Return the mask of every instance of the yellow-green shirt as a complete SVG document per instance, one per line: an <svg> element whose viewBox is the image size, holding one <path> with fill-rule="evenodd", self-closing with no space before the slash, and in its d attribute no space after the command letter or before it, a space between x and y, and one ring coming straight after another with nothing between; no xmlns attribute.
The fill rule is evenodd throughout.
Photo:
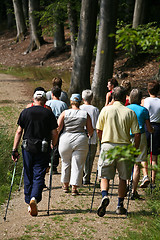
<svg viewBox="0 0 160 240"><path fill-rule="evenodd" d="M135 112L128 108L124 106L121 102L117 101L116 101L111 105L107 106L102 109L99 116L96 127L99 130L103 131L102 134L102 138L101 143L107 142L116 143L121 143L130 144L130 128L133 134L140 133L138 121Z"/></svg>

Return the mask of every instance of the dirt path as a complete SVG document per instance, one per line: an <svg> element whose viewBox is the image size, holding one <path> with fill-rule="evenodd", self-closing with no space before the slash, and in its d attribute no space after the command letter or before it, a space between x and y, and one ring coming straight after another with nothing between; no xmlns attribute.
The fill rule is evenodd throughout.
<svg viewBox="0 0 160 240"><path fill-rule="evenodd" d="M89 190L87 186L80 188L80 195L75 197L71 196L71 194L64 194L61 188L60 174L57 175L53 175L53 185L49 217L47 214L49 192L46 188L43 192L43 198L38 206L39 212L38 217L31 217L27 211L27 206L24 201L23 186L20 192L12 193L12 198L9 205L7 216L7 220L4 222L3 218L5 213L6 203L1 207L0 214L0 239L59 239L109 239L114 236L118 236L121 232L129 223L129 219L127 219L123 216L117 216L115 213L117 202L117 176L114 184L113 195L110 200L110 203L107 209L106 215L103 218L97 217L96 210L101 200L100 188L96 188L95 196L92 213L89 212L92 198L93 188L94 185L91 185L91 190ZM8 75L0 74L0 106L6 103L20 106L20 109L25 106L26 102L30 101L31 96L28 92L28 85L18 79ZM129 212L134 212L138 211L140 205L142 205L142 201L130 201ZM97 153L92 174L92 183L94 183L96 174L98 155ZM46 185L48 185L49 174L46 174ZM60 173L61 169L59 165L58 172ZM127 200L125 200L125 205L126 207ZM22 159L18 160L22 162Z"/></svg>

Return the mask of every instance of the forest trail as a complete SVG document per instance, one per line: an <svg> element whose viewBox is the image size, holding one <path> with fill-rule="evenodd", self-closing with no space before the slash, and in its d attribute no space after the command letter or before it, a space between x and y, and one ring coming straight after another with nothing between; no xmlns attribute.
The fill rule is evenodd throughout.
<svg viewBox="0 0 160 240"><path fill-rule="evenodd" d="M96 175L98 152L97 152L92 173L92 177L91 181L92 183L90 191L87 185L80 188L80 195L75 197L70 194L63 193L60 180L61 164L58 168L59 175L53 175L52 181L53 187L51 192L50 215L47 215L49 191L45 188L43 192L42 200L38 205L39 212L37 217L31 217L27 210L28 208L27 204L25 204L24 200L23 185L21 188L20 192L16 192L12 193L7 215L6 221L2 218L4 218L7 202L1 206L0 213L0 239L58 239L109 239L120 235L123 229L129 225L129 219L124 216L115 215L115 211L117 204L117 174L116 176L113 189L113 194L110 198L110 203L107 209L106 215L102 218L98 217L96 212L101 200L101 195L99 187L96 189L92 212L90 213L90 209L94 184ZM32 96L28 89L28 83L27 83L9 75L0 74L0 106L4 104L17 104L21 110L25 107L26 103L30 101ZM139 212L144 201L130 201L129 208L129 212ZM49 178L49 174L46 174L46 184L48 187ZM140 193L145 197L145 193L141 189ZM127 199L125 199L125 207L127 203ZM20 157L19 162L22 161L22 157ZM14 119L16 124L17 118Z"/></svg>

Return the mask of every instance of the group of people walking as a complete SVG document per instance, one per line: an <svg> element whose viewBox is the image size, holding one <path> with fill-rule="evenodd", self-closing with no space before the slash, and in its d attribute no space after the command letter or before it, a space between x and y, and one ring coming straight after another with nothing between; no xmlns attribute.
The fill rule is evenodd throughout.
<svg viewBox="0 0 160 240"><path fill-rule="evenodd" d="M98 108L92 105L93 92L87 89L82 92L82 97L79 93L72 94L69 102L67 93L61 90L62 82L61 78L53 78L53 89L46 93L43 88L38 88L34 90L33 103L28 105L21 113L18 120L18 127L15 135L12 154L12 160L17 161L19 157L18 147L23 133L22 149L24 172L24 187L25 201L28 205L28 210L32 216L37 216L38 212L37 204L41 201L46 171L52 156L53 160L53 167L54 173L57 173L57 167L59 163L59 157L61 157L61 174L62 190L66 193L70 192L74 196L79 195L78 187L82 185L90 184L93 163L97 149L97 135L101 143L101 149L98 162L98 175L101 182L101 186L102 200L98 209L97 214L101 217L105 215L106 208L110 201L108 196L109 184L110 179L114 178L117 168L119 175L118 202L116 214L122 214L126 213L123 203L127 188L126 181L130 179L131 173L127 163L116 160L111 162L107 159L102 158L103 153L118 145L121 146L131 144L131 139L136 148L140 148L141 154L137 159L137 161L143 162L143 173L144 177L141 186L146 187L149 182L147 164L147 143L149 144L149 134L153 132L153 165L157 163L157 157L160 152L160 145L157 140L160 136L160 100L157 96L159 89L159 83L155 82L149 83L148 88L150 96L144 100L145 109L141 104L142 94L138 89L133 89L130 94L130 105L125 106L126 100L126 89L122 86L118 86L111 88L110 93L106 98L106 104L99 114ZM135 164L134 169L133 185L132 200L138 196L137 187L140 176L140 169L138 164ZM152 183L155 184L155 171L153 174ZM111 80L109 86L116 82ZM146 131L147 133L147 142L146 140ZM84 103L81 105L82 99Z"/></svg>

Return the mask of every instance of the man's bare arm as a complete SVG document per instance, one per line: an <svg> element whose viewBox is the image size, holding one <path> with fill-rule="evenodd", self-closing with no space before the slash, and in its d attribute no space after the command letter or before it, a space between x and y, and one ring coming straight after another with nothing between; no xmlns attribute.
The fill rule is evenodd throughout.
<svg viewBox="0 0 160 240"><path fill-rule="evenodd" d="M58 133L57 129L55 129L51 131L51 136L52 144L54 147L57 143L58 139Z"/></svg>
<svg viewBox="0 0 160 240"><path fill-rule="evenodd" d="M140 133L136 133L134 137L134 141L135 147L137 150L139 147L140 142L141 138L141 134Z"/></svg>
<svg viewBox="0 0 160 240"><path fill-rule="evenodd" d="M103 131L98 129L97 130L97 134L100 141L101 141L102 137L102 135Z"/></svg>

